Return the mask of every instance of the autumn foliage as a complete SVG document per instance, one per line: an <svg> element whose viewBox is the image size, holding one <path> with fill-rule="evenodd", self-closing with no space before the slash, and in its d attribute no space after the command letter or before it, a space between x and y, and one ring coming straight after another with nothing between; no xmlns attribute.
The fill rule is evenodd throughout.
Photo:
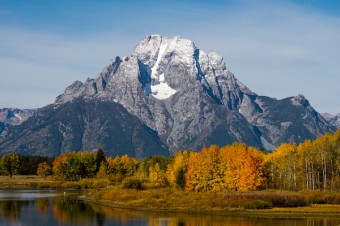
<svg viewBox="0 0 340 226"><path fill-rule="evenodd" d="M91 152L71 152L67 154L62 154L55 159L53 163L53 174L58 178L62 180L68 180L75 181L84 178L93 178L96 174L96 157L95 153Z"/></svg>
<svg viewBox="0 0 340 226"><path fill-rule="evenodd" d="M268 187L270 188L290 190L322 190L339 191L340 187L340 129L334 134L328 133L314 140L307 140L298 145L292 144L283 144L276 149L272 154L268 154L266 158L266 166L268 175Z"/></svg>
<svg viewBox="0 0 340 226"><path fill-rule="evenodd" d="M37 171L37 175L42 176L44 178L46 178L46 176L51 174L52 171L51 168L47 162L42 162L38 164Z"/></svg>
<svg viewBox="0 0 340 226"><path fill-rule="evenodd" d="M265 189L296 190L323 190L338 191L340 187L340 129L334 134L328 133L314 140L307 140L298 145L284 143L271 153L267 153L242 143L235 143L221 147L214 145L203 147L200 152L180 151L168 158L161 156L151 156L144 160L137 160L126 155L113 158L106 157L102 151L96 154L87 152L62 154L53 161L53 174L62 180L76 180L95 177L108 180L115 184L139 181L150 183L152 187L170 187L188 191L199 192L244 191L251 191Z"/></svg>
<svg viewBox="0 0 340 226"><path fill-rule="evenodd" d="M95 152L71 152L57 156L54 160L52 165L46 162L40 162L37 167L37 174L44 177L51 173L51 165L53 176L60 180L67 181L77 181L89 178L96 178L111 184L121 185L125 187L136 188L170 187L192 192L251 191L265 189L273 189L297 191L301 190L340 191L340 129L333 134L328 133L313 140L307 140L298 145L285 143L270 153L261 151L255 148L242 143L235 143L221 147L214 145L202 148L200 152L194 152L183 150L167 158L163 156L150 156L142 161L128 156L106 157L102 149ZM11 153L0 158L0 174L11 176L17 173L20 163L18 156ZM141 185L146 182L147 186Z"/></svg>
<svg viewBox="0 0 340 226"><path fill-rule="evenodd" d="M204 147L200 153L192 153L189 158L187 167L186 180L186 189L189 191L217 191L230 190L239 191L256 190L264 186L266 181L263 175L263 169L264 161L263 154L259 151L252 147L249 147L243 144L236 143L232 145L220 148L217 146L213 145L208 148Z"/></svg>

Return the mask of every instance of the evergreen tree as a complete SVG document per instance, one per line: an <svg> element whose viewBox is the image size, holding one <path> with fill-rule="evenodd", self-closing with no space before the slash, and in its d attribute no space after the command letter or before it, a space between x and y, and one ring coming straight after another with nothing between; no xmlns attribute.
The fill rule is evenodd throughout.
<svg viewBox="0 0 340 226"><path fill-rule="evenodd" d="M106 158L103 150L101 149L99 149L96 154L96 160L95 158L96 166L96 173L98 172L100 167L102 163L102 162L106 162Z"/></svg>

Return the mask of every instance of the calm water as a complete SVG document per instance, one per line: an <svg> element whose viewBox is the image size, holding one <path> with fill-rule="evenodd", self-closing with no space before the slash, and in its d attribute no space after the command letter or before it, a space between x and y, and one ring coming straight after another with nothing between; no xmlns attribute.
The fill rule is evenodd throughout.
<svg viewBox="0 0 340 226"><path fill-rule="evenodd" d="M232 217L210 216L201 216L181 214L154 213L117 209L85 203L77 199L77 194L49 191L30 190L10 191L2 190L0 193L0 226L10 226L14 225L21 226L31 225L38 226L50 226L61 225L84 226L88 225L101 226L111 225L120 226L141 226L145 225L178 226L220 226L224 225L237 226L262 226L266 225L285 226L321 226L336 225L340 226L340 219L334 218L311 218L279 219L248 218Z"/></svg>

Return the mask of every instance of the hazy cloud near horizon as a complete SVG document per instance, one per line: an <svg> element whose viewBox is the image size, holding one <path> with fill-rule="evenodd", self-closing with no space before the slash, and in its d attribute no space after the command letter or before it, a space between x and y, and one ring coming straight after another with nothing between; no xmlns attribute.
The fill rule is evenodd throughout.
<svg viewBox="0 0 340 226"><path fill-rule="evenodd" d="M15 9L0 10L0 18L7 18L7 21L0 22L0 97L0 107L36 108L52 103L57 95L62 93L67 86L76 80L84 81L89 77L94 78L109 61L117 55L130 55L134 47L143 36L156 33L171 36L177 35L193 40L197 47L205 51L215 50L224 56L228 69L233 72L238 79L256 93L280 99L302 93L319 112L340 113L340 75L340 17L292 4L271 4L267 1L259 1L263 4L255 4L247 1L243 4L206 4L198 2L195 6L178 2L173 4L157 5L132 6L121 4L114 14L109 12L115 8L107 2L109 7L93 8L89 7L79 9L81 15L74 15L76 9L60 10L54 9L56 14L65 16L61 21L47 17L46 21L40 23L37 18L30 19L32 23L10 20ZM23 15L22 20L30 18L31 15ZM101 15L92 15L96 12Z"/></svg>

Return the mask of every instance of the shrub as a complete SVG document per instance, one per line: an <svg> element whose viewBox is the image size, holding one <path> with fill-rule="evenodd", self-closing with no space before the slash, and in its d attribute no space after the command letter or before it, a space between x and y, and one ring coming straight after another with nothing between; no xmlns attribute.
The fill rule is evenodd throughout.
<svg viewBox="0 0 340 226"><path fill-rule="evenodd" d="M304 206L308 205L308 203L304 196L300 194L292 193L287 193L283 192L285 193L275 193L272 195L268 196L269 200L271 201L273 206L278 207L295 207Z"/></svg>
<svg viewBox="0 0 340 226"><path fill-rule="evenodd" d="M254 200L248 203L246 203L244 207L247 209L268 209L272 207L272 204L270 202L262 200Z"/></svg>
<svg viewBox="0 0 340 226"><path fill-rule="evenodd" d="M104 188L111 184L110 180L106 179L83 179L78 182L79 186L83 189L96 188Z"/></svg>
<svg viewBox="0 0 340 226"><path fill-rule="evenodd" d="M82 189L92 188L93 186L93 180L89 179L83 179L79 181L79 184Z"/></svg>
<svg viewBox="0 0 340 226"><path fill-rule="evenodd" d="M144 189L143 182L141 179L130 177L128 177L124 179L122 183L124 189L125 188L133 188L137 190L142 190Z"/></svg>
<svg viewBox="0 0 340 226"><path fill-rule="evenodd" d="M308 202L314 204L340 204L340 193L336 192L318 191L310 191L306 192L306 191L301 193L307 197Z"/></svg>
<svg viewBox="0 0 340 226"><path fill-rule="evenodd" d="M318 191L305 191L301 193L306 196L306 200L307 199L309 203L314 204L325 204L324 199L323 201L323 196L322 192Z"/></svg>
<svg viewBox="0 0 340 226"><path fill-rule="evenodd" d="M282 192L262 191L260 192L235 192L225 193L223 196L224 200L230 202L232 207L239 207L244 206L247 208L251 208L257 205L261 206L262 204L265 205L264 203L260 203L259 201L263 201L271 205L265 207L265 208L276 207L295 207L304 206L308 205L304 195L298 193L288 192Z"/></svg>
<svg viewBox="0 0 340 226"><path fill-rule="evenodd" d="M40 183L42 184L38 184L37 187L39 189L46 189L51 188L50 184L46 183Z"/></svg>
<svg viewBox="0 0 340 226"><path fill-rule="evenodd" d="M98 179L100 180L95 180L93 183L92 187L95 188L104 188L110 185L110 180L106 179Z"/></svg>
<svg viewBox="0 0 340 226"><path fill-rule="evenodd" d="M61 186L61 188L66 189L77 189L77 190L81 189L81 187L79 183L77 182L64 182Z"/></svg>
<svg viewBox="0 0 340 226"><path fill-rule="evenodd" d="M35 182L31 182L30 185L31 188L37 188L38 186L39 185Z"/></svg>

